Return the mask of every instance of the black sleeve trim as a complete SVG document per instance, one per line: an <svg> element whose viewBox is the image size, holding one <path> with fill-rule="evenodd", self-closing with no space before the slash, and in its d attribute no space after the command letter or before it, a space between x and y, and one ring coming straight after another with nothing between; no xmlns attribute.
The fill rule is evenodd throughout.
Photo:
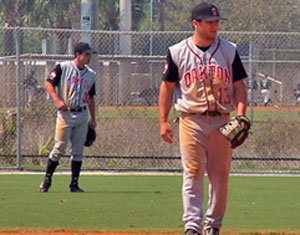
<svg viewBox="0 0 300 235"><path fill-rule="evenodd" d="M162 80L165 81L177 82L179 79L178 68L174 62L173 61L169 49L168 52L167 57L163 74L163 76Z"/></svg>
<svg viewBox="0 0 300 235"><path fill-rule="evenodd" d="M247 74L241 60L239 55L237 51L236 52L233 64L232 65L233 78L233 82L235 82L243 79L247 77Z"/></svg>
<svg viewBox="0 0 300 235"><path fill-rule="evenodd" d="M47 82L50 82L53 86L57 86L59 83L61 78L62 72L62 70L60 64L58 64L55 68L55 69L51 71L47 78Z"/></svg>
<svg viewBox="0 0 300 235"><path fill-rule="evenodd" d="M96 95L95 82L89 91L89 96L92 97Z"/></svg>

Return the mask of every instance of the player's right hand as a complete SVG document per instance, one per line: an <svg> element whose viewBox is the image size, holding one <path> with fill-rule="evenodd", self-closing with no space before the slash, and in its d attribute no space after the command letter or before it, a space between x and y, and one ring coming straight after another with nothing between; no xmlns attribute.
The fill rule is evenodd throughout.
<svg viewBox="0 0 300 235"><path fill-rule="evenodd" d="M61 100L59 99L54 102L57 109L62 111L66 111L68 109L67 105Z"/></svg>
<svg viewBox="0 0 300 235"><path fill-rule="evenodd" d="M160 124L160 134L164 141L166 141L166 142L171 144L172 142L173 144L173 133L172 128L170 124L171 123L165 122Z"/></svg>

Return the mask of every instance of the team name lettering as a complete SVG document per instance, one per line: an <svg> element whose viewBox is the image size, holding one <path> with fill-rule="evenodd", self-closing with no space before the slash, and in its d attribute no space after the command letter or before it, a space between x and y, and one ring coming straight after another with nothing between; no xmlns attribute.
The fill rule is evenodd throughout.
<svg viewBox="0 0 300 235"><path fill-rule="evenodd" d="M88 81L86 80L83 81L83 86L86 90L90 90L91 87Z"/></svg>
<svg viewBox="0 0 300 235"><path fill-rule="evenodd" d="M188 72L186 74L185 72L184 78L186 87L188 87L188 89L191 85L192 84L191 79L191 74L192 73Z"/></svg>
<svg viewBox="0 0 300 235"><path fill-rule="evenodd" d="M207 66L206 65L202 66L203 65L199 66L199 68L200 80L204 80L205 78L205 81L208 77L206 72Z"/></svg>
<svg viewBox="0 0 300 235"><path fill-rule="evenodd" d="M198 82L198 74L196 68L192 69L191 73L192 71L192 83L196 82L197 80Z"/></svg>
<svg viewBox="0 0 300 235"><path fill-rule="evenodd" d="M90 97L88 92L87 91L84 95L84 97L82 101L84 103L85 103L89 104L90 102Z"/></svg>
<svg viewBox="0 0 300 235"><path fill-rule="evenodd" d="M228 69L220 66L210 65L201 65L197 68L199 69L194 68L184 74L184 82L186 87L188 88L194 83L198 81L202 81L208 79L218 79L224 82L224 83L229 84L230 82L230 78Z"/></svg>
<svg viewBox="0 0 300 235"><path fill-rule="evenodd" d="M74 97L80 95L82 98L82 102L88 104L90 101L89 93L88 92L91 88L91 83L90 85L89 81L75 75L71 76L73 77L69 77L66 81L66 89L68 90L68 94L70 94L70 97ZM80 89L84 89L86 92L82 95L81 95L78 93L76 93L77 88L75 87L80 86Z"/></svg>

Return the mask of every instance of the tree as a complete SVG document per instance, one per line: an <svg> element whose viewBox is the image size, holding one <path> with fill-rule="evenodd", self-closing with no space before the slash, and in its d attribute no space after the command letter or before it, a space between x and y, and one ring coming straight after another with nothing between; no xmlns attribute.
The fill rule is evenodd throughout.
<svg viewBox="0 0 300 235"><path fill-rule="evenodd" d="M57 0L34 0L33 9L31 13L29 14L28 18L28 22L32 26L48 27L63 28L69 28L71 27L71 23L69 17L69 11L71 6L73 2L79 2L79 0L71 1L73 0L63 0L65 1ZM80 12L76 13L80 15Z"/></svg>
<svg viewBox="0 0 300 235"><path fill-rule="evenodd" d="M53 27L58 29L71 28L74 23L72 24L71 20L77 19L78 21L77 14L80 18L80 10L78 8L80 5L80 0L63 0L65 1L57 0L34 0L33 10L28 16L28 22L33 26L47 27L51 28ZM65 32L59 32L55 32L57 49L57 53L64 54L67 49L68 38L71 36ZM78 13L74 11L79 10Z"/></svg>
<svg viewBox="0 0 300 235"><path fill-rule="evenodd" d="M74 29L80 29L81 25L80 18L81 5L79 1L73 1L69 9L69 17L71 21L71 28Z"/></svg>
<svg viewBox="0 0 300 235"><path fill-rule="evenodd" d="M214 4L219 8L221 15L229 20L225 22L221 22L220 26L220 30L225 31L299 31L300 17L296 10L299 5L299 0L250 0L232 0L228 1L218 0L211 0L210 2ZM193 0L188 1L174 0L168 0L166 3L166 28L169 30L193 30L190 23L190 14L192 7L199 3L199 1ZM292 27L289 27L290 22L294 23Z"/></svg>
<svg viewBox="0 0 300 235"><path fill-rule="evenodd" d="M100 29L113 31L119 29L118 21L119 19L119 0L112 0L108 1L104 0L100 0L99 3L99 27ZM148 0L132 0L132 30L139 30L140 24L141 22L145 17L144 9L146 4L147 4Z"/></svg>
<svg viewBox="0 0 300 235"><path fill-rule="evenodd" d="M32 4L34 0L1 0L0 3L0 18L4 23L4 27L9 27L24 26L24 19L26 14L30 11L30 7ZM14 38L13 31L9 29L8 29L4 31L3 43L4 47L3 48L3 54L6 55L10 55L14 53L14 46L13 41L14 43ZM22 31L20 35L19 34L21 44L19 45L22 45L23 37ZM19 49L21 49L20 53L22 53L22 48Z"/></svg>
<svg viewBox="0 0 300 235"><path fill-rule="evenodd" d="M140 29L141 25L141 24L146 17L145 10L146 5L148 4L149 0L132 0L132 19L133 17L132 24L132 30L136 30L137 31Z"/></svg>
<svg viewBox="0 0 300 235"><path fill-rule="evenodd" d="M293 10L293 6L297 4L296 0L292 0L288 1L284 0L278 0L274 1L268 0L260 1L262 0L253 0L249 1L245 0L232 0L226 4L220 0L220 7L228 19L228 23L222 24L222 30L239 31L289 31L288 25L291 18L290 16Z"/></svg>
<svg viewBox="0 0 300 235"><path fill-rule="evenodd" d="M119 16L118 10L119 8L119 0L112 0L108 1L104 0L100 0L99 3L99 17L98 22L99 20L99 25L101 29L113 31L118 29L117 21Z"/></svg>
<svg viewBox="0 0 300 235"><path fill-rule="evenodd" d="M158 16L159 24L159 29L160 31L164 31L165 27L165 6L166 0L157 0L157 1L159 5L159 18Z"/></svg>
<svg viewBox="0 0 300 235"><path fill-rule="evenodd" d="M16 26L17 22L16 21L16 15L15 2L13 1L7 0L3 0L1 1L2 9L2 18L4 22L4 26L7 28ZM9 29L8 29L4 31L3 42L3 55L12 55L14 52L14 44L12 44L14 41L13 31Z"/></svg>

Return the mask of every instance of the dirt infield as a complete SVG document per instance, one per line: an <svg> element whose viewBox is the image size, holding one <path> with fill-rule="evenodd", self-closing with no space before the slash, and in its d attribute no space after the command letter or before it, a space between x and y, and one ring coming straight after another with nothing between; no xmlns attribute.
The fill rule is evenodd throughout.
<svg viewBox="0 0 300 235"><path fill-rule="evenodd" d="M86 232L72 232L68 231L50 232L37 232L39 231L34 232L18 231L20 232L15 231L13 232L0 232L0 235L181 235L178 233L106 233ZM261 232L255 232L253 233L221 233L224 235L272 235L285 235L283 234L290 235L300 235L299 233L272 233L265 232L267 233Z"/></svg>
<svg viewBox="0 0 300 235"><path fill-rule="evenodd" d="M66 232L0 232L0 235L178 235L178 233L168 234L150 233L112 233L87 233L81 232L77 233L65 231Z"/></svg>

